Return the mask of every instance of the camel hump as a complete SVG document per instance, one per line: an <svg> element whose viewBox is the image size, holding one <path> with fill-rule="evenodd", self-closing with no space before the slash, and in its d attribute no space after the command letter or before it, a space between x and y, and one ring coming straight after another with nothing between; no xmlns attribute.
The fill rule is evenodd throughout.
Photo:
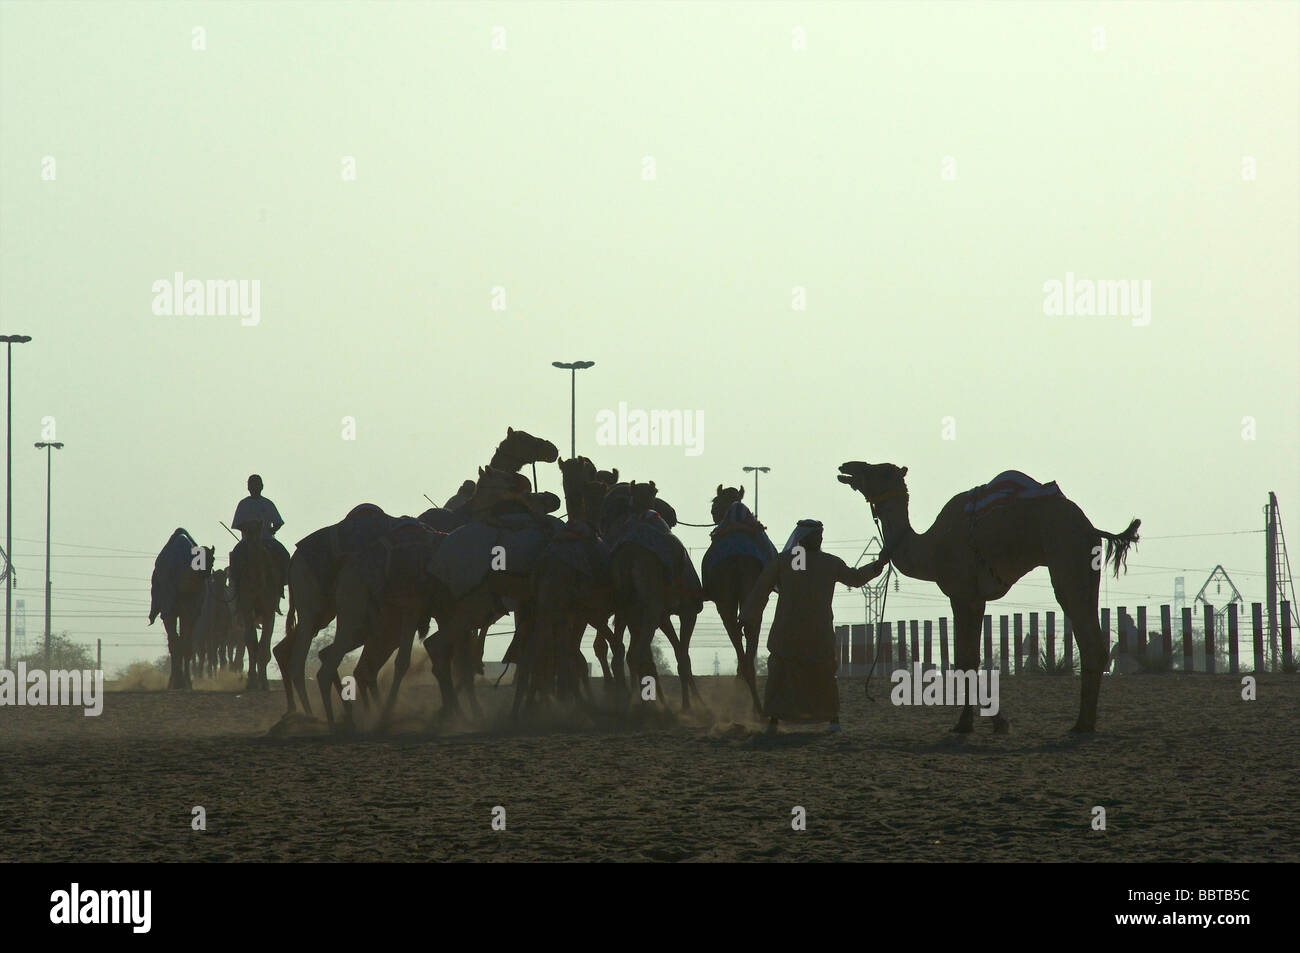
<svg viewBox="0 0 1300 953"><path fill-rule="evenodd" d="M999 474L991 481L983 486L974 488L964 506L964 513L979 513L991 508L1015 502L1064 496L1055 481L1042 484L1020 471L1008 470Z"/></svg>

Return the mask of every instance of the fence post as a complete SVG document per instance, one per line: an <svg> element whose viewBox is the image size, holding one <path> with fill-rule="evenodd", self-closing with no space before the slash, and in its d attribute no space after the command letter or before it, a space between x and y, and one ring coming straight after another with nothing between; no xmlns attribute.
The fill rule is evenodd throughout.
<svg viewBox="0 0 1300 953"><path fill-rule="evenodd" d="M985 670L992 671L993 648L992 629L992 616L987 614L984 616L984 648Z"/></svg>
<svg viewBox="0 0 1300 953"><path fill-rule="evenodd" d="M868 623L865 626L865 635L866 665L868 666L868 674L875 675L875 637L876 625L873 623Z"/></svg>
<svg viewBox="0 0 1300 953"><path fill-rule="evenodd" d="M939 622L939 637L941 666L941 670L946 672L949 668L950 664L948 633L948 621L947 617L940 617Z"/></svg>
<svg viewBox="0 0 1300 953"><path fill-rule="evenodd" d="M1182 633L1183 641L1184 673L1194 673L1194 663L1192 639L1191 607L1183 606L1182 611Z"/></svg>
<svg viewBox="0 0 1300 953"><path fill-rule="evenodd" d="M96 669L98 671L102 671L102 638L97 638Z"/></svg>
<svg viewBox="0 0 1300 953"><path fill-rule="evenodd" d="M1172 673L1172 643L1171 606L1163 603L1160 608L1161 612L1161 632L1162 664L1167 664Z"/></svg>
<svg viewBox="0 0 1300 953"><path fill-rule="evenodd" d="M1000 674L1004 677L1011 674L1010 653L1009 616L1003 615L999 617L1000 651Z"/></svg>
<svg viewBox="0 0 1300 953"><path fill-rule="evenodd" d="M855 624L850 627L851 648L849 662L854 665L868 664L870 660L866 655L866 624Z"/></svg>
<svg viewBox="0 0 1300 953"><path fill-rule="evenodd" d="M906 667L909 663L906 638L906 622L903 620L898 620L897 624L898 657L898 662L901 667Z"/></svg>
<svg viewBox="0 0 1300 953"><path fill-rule="evenodd" d="M1264 670L1262 662L1264 658L1263 641L1262 606L1258 601L1252 604L1252 619L1253 641L1252 649L1253 657L1253 671L1259 673Z"/></svg>
<svg viewBox="0 0 1300 953"><path fill-rule="evenodd" d="M920 659L919 630L919 624L917 620L910 621L910 645L911 651L909 659L909 668L915 665Z"/></svg>
<svg viewBox="0 0 1300 953"><path fill-rule="evenodd" d="M1051 661L1054 669L1056 660L1055 627L1055 611L1048 611L1046 614L1046 633L1047 655Z"/></svg>
<svg viewBox="0 0 1300 953"><path fill-rule="evenodd" d="M1204 620L1204 640L1206 660L1206 674L1215 674L1216 669L1215 662L1214 623L1214 608L1206 603L1203 614Z"/></svg>
<svg viewBox="0 0 1300 953"><path fill-rule="evenodd" d="M1146 606L1140 606L1136 608L1137 618L1137 644L1136 649L1140 660L1145 663L1147 659L1147 631Z"/></svg>
<svg viewBox="0 0 1300 953"><path fill-rule="evenodd" d="M1073 668L1074 646L1072 627L1072 622L1068 615L1063 616L1063 643L1065 666L1072 671Z"/></svg>
<svg viewBox="0 0 1300 953"><path fill-rule="evenodd" d="M1022 668L1023 650L1023 617L1021 613L1015 613L1013 616L1014 630L1014 670L1015 674L1020 674Z"/></svg>
<svg viewBox="0 0 1300 953"><path fill-rule="evenodd" d="M1127 607L1121 606L1117 608L1118 649L1119 655L1125 655L1129 654L1130 648L1128 640Z"/></svg>
<svg viewBox="0 0 1300 953"><path fill-rule="evenodd" d="M1229 673L1236 674L1239 670L1238 623L1237 603L1233 602L1228 607L1227 619L1228 633L1227 631L1229 663Z"/></svg>
<svg viewBox="0 0 1300 953"><path fill-rule="evenodd" d="M877 628L877 638L882 649L880 649L884 673L887 675L893 671L893 644L891 635L892 627L889 622L880 622Z"/></svg>
<svg viewBox="0 0 1300 953"><path fill-rule="evenodd" d="M923 652L923 666L926 671L933 667L932 656L932 621L928 619L924 621L923 632L924 647Z"/></svg>
<svg viewBox="0 0 1300 953"><path fill-rule="evenodd" d="M1294 668L1294 657L1292 653L1291 626L1290 601L1283 600L1279 604L1279 611L1281 616L1282 632L1283 664L1283 672L1292 672Z"/></svg>
<svg viewBox="0 0 1300 953"><path fill-rule="evenodd" d="M1030 622L1029 626L1028 647L1027 653L1028 657L1028 671L1033 672L1038 671L1040 661L1038 643L1038 612L1031 612L1029 618Z"/></svg>
<svg viewBox="0 0 1300 953"><path fill-rule="evenodd" d="M1110 609L1107 607L1100 610L1100 622L1106 661L1105 665L1109 668L1109 663L1112 645L1110 634Z"/></svg>

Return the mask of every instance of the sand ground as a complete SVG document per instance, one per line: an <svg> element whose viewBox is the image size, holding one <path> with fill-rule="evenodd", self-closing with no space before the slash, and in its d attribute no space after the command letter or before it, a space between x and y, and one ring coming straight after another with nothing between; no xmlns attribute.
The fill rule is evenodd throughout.
<svg viewBox="0 0 1300 953"><path fill-rule="evenodd" d="M749 717L735 679L699 679L711 712L594 726L571 713L556 713L516 730L504 716L512 689L479 686L490 715L478 728L433 733L428 720L439 699L427 675L410 680L394 730L337 737L300 721L273 732L285 706L276 682L269 693L125 691L107 694L102 716L88 719L78 709L0 708L0 861L610 860L775 861L1224 861L1300 859L1300 808L1294 795L1300 761L1300 677L1261 676L1257 702L1243 702L1239 679L1227 676L1108 676L1102 685L1100 733L1087 739L1069 735L1078 705L1078 679L1025 676L1002 680L1001 695L1012 733L997 736L982 722L973 736L951 735L952 709L893 707L880 679L868 701L860 681L841 682L844 734L832 737L823 726L794 727L769 740ZM193 806L206 808L207 831L191 830ZM1106 808L1106 831L1090 829L1095 804ZM505 807L506 831L491 829L493 807ZM807 830L790 827L795 806L806 809ZM673 710L679 705L675 684L665 680Z"/></svg>

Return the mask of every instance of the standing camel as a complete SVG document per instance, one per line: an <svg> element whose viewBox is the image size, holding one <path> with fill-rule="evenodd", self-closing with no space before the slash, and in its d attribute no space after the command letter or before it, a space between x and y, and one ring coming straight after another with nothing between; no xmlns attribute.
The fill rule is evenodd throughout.
<svg viewBox="0 0 1300 953"><path fill-rule="evenodd" d="M267 668L271 655L271 643L276 615L279 610L280 586L272 552L265 546L255 541L243 548L236 565L231 567L230 575L235 593L233 618L236 630L243 633L243 639L248 655L248 676L245 690L268 689Z"/></svg>
<svg viewBox="0 0 1300 953"><path fill-rule="evenodd" d="M1047 566L1056 600L1072 623L1081 661L1081 705L1074 732L1094 732L1101 676L1108 660L1107 636L1101 630L1098 615L1098 591L1104 563L1111 562L1116 578L1125 565L1128 548L1138 541L1139 519L1134 519L1122 533L1113 534L1095 528L1077 505L1065 497L1053 482L1044 486L1016 471L1006 471L989 484L954 496L941 510L930 529L919 535L912 529L908 514L907 467L851 461L840 465L838 480L861 493L882 525L884 550L901 574L937 583L951 603L955 624L956 668L971 672L978 668L980 628L987 602L1003 597L1016 581L1036 567ZM972 731L973 705L966 704L953 731ZM995 715L995 731L1005 730L1005 720ZM1104 558L1100 540L1106 539Z"/></svg>
<svg viewBox="0 0 1300 953"><path fill-rule="evenodd" d="M346 561L389 531L397 521L375 504L365 503L354 507L340 522L316 531L298 542L290 561L288 586L289 600L285 623L285 637L275 646L274 654L281 671L289 715L295 711L295 691L308 715L312 713L305 683L306 663L312 641L336 617L335 587L339 573Z"/></svg>
<svg viewBox="0 0 1300 953"><path fill-rule="evenodd" d="M749 688L756 713L761 714L762 708L756 685L756 661L759 639L757 631L746 640L740 620L741 609L766 565L776 557L776 551L762 526L742 502L744 487L725 488L719 484L711 506L711 518L716 525L711 534L710 546L703 559L703 583L705 599L714 603L737 655L737 673Z"/></svg>
<svg viewBox="0 0 1300 953"><path fill-rule="evenodd" d="M177 528L157 556L151 582L150 626L161 615L165 629L171 665L168 689L192 689L191 664L194 653L194 631L201 612L207 578L211 570L214 552L214 547L199 547L185 529Z"/></svg>
<svg viewBox="0 0 1300 953"><path fill-rule="evenodd" d="M631 633L627 656L633 691L639 691L646 676L657 680L651 646L656 630L662 629L674 649L681 686L683 710L689 709L691 693L699 694L691 670L689 643L703 600L699 581L687 551L672 534L659 512L653 508L655 484L631 483L628 510L611 531L612 569L616 602L616 617ZM679 614L681 625L680 639L674 630L669 613Z"/></svg>

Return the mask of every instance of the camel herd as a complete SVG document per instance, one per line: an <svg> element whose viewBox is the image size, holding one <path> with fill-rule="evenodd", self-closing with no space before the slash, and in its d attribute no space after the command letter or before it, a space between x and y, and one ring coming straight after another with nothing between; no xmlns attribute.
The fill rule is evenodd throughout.
<svg viewBox="0 0 1300 953"><path fill-rule="evenodd" d="M412 517L392 517L373 504L360 504L342 520L300 539L290 559L284 636L274 647L291 716L299 705L312 714L305 672L312 640L333 621L334 641L319 652L319 697L331 728L353 725L352 700L338 669L345 654L362 650L353 674L358 700L379 703L378 672L395 653L393 679L381 709L381 723L389 722L418 635L440 686L442 719L463 717L462 697L476 720L483 715L475 691L488 627L512 613L516 627L503 661L516 667L513 715L554 698L595 710L581 643L590 627L606 686L625 705L658 698L651 640L662 631L675 652L683 710L699 699L688 656L692 631L706 601L713 602L736 652L738 673L761 714L755 674L759 635L740 624L740 608L775 548L743 502L743 488L718 486L711 502L712 538L701 581L687 550L672 532L678 518L652 482L623 481L617 470L601 471L585 456L560 461L554 443L511 428L490 459L447 503ZM1072 621L1080 652L1083 689L1076 731L1095 730L1099 686L1108 651L1097 613L1100 572L1108 560L1118 575L1140 521L1116 535L1098 530L1053 484L1043 486L1013 471L950 500L929 530L917 534L910 526L904 467L853 462L841 465L838 480L863 495L882 527L886 553L900 573L935 582L953 604L957 668L978 668L979 624L987 602L1002 597L1015 581L1036 566L1048 566L1056 598ZM249 657L248 688L264 688L281 588L269 555L243 560L237 580L211 568L210 554L178 529L155 564L154 609L162 616L172 659L171 688L189 688L193 666L208 671ZM523 468L559 461L566 518L555 518L561 499L537 490ZM966 706L953 730L971 731L973 708ZM184 548L195 556L187 562L163 558ZM342 723L335 719L335 700L342 702Z"/></svg>

